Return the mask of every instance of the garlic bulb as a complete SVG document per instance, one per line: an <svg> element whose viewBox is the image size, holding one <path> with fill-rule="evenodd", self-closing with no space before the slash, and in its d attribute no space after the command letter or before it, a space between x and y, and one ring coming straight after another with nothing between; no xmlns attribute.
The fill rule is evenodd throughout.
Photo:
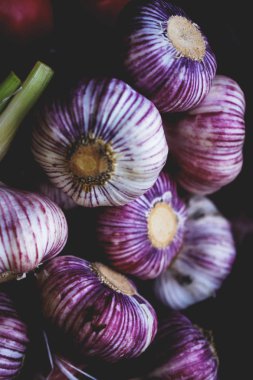
<svg viewBox="0 0 253 380"><path fill-rule="evenodd" d="M245 105L245 100L244 95L238 84L233 80L224 76L216 76L212 84L211 90L200 105L186 114L175 124L170 122L169 118L164 118L164 121L168 136L168 143L172 154L179 168L178 172L177 179L181 186L192 193L201 195L213 193L225 185L233 181L240 172L243 164L243 147L245 135L245 125L244 121Z"/></svg>
<svg viewBox="0 0 253 380"><path fill-rule="evenodd" d="M216 60L207 40L197 25L190 20L183 10L173 5L166 0L147 0L131 2L125 9L119 21L119 28L122 35L121 44L123 56L123 66L133 85L156 105L160 112L181 112L193 108L206 96L210 89L211 83L216 71Z"/></svg>
<svg viewBox="0 0 253 380"><path fill-rule="evenodd" d="M44 110L37 127L34 132L33 151L36 159L41 165L53 183L71 197L77 204L90 207L108 205L123 205L138 197L153 185L166 161L168 149L159 113L152 103L119 79L92 79L85 81L77 88L73 92L67 101L56 101Z"/></svg>
<svg viewBox="0 0 253 380"><path fill-rule="evenodd" d="M164 304L169 306L174 309L183 309L195 303L203 300L215 294L231 271L235 259L236 251L234 240L232 235L230 223L220 214L214 204L206 198L202 197L194 197L189 201L188 212L188 217L185 228L185 239L181 250L171 267L158 278L155 283L155 292L157 296Z"/></svg>
<svg viewBox="0 0 253 380"><path fill-rule="evenodd" d="M172 379L179 380L217 380L218 364L218 358L213 345L213 342L209 342L200 329L192 324L190 320L178 312L171 312L160 324L156 338L150 348L142 359L144 364L143 367L144 372L147 366L152 367L149 373L137 379L140 380L167 380Z"/></svg>
<svg viewBox="0 0 253 380"><path fill-rule="evenodd" d="M178 196L175 183L171 180L167 174L161 173L153 187L140 197L127 205L120 207L110 207L103 209L99 217L97 235L104 252L108 257L112 265L120 271L124 273L128 273L143 279L149 279L157 277L161 272L165 270L179 251L183 239L185 215L185 206L182 200Z"/></svg>
<svg viewBox="0 0 253 380"><path fill-rule="evenodd" d="M7 293L1 291L0 294L0 379L10 380L16 378L19 374L23 365L27 347L29 342L26 325L20 318L11 299Z"/></svg>
<svg viewBox="0 0 253 380"><path fill-rule="evenodd" d="M74 208L77 206L75 202L66 194L60 189L56 187L48 181L44 180L45 181L40 182L38 188L39 192L46 196L64 210L69 210Z"/></svg>
<svg viewBox="0 0 253 380"><path fill-rule="evenodd" d="M6 281L16 278L34 269L41 263L57 255L63 248L66 242L68 232L66 219L63 213L58 206L48 199L40 195L12 189L5 186L0 186L0 283Z"/></svg>
<svg viewBox="0 0 253 380"><path fill-rule="evenodd" d="M149 303L137 293L135 286L125 277L100 263L91 263L73 256L57 257L45 264L44 268L38 275L38 282L41 292L43 315L60 334L70 337L80 351L81 355L99 357L107 361L115 362L123 358L133 358L145 351L153 339L156 333L157 324L155 311Z"/></svg>

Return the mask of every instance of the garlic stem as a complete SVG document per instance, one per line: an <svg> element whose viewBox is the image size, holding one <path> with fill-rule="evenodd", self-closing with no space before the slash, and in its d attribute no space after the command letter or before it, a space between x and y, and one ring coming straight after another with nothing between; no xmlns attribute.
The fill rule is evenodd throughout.
<svg viewBox="0 0 253 380"><path fill-rule="evenodd" d="M15 95L4 111L0 116L0 160L4 157L8 150L10 144L19 126L24 118L36 102L48 84L52 77L53 73L52 69L46 65L40 62L37 62L22 85L22 90Z"/></svg>
<svg viewBox="0 0 253 380"><path fill-rule="evenodd" d="M9 100L14 94L17 89L20 88L21 82L21 81L16 75L14 72L11 72L0 85L0 112L2 112L7 105Z"/></svg>

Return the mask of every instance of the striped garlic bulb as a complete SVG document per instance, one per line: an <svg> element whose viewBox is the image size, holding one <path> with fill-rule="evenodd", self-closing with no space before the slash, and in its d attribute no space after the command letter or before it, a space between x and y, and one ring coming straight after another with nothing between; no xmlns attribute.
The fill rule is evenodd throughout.
<svg viewBox="0 0 253 380"><path fill-rule="evenodd" d="M38 125L34 132L33 151L36 159L41 165L53 183L71 197L77 204L88 207L101 206L123 205L138 197L153 185L166 161L168 149L159 113L153 104L122 81L117 79L92 79L86 80L75 89L67 101L56 101L46 108L41 115Z"/></svg>
<svg viewBox="0 0 253 380"><path fill-rule="evenodd" d="M158 278L155 283L155 292L157 296L164 304L169 306L174 309L183 309L193 304L203 300L215 294L231 271L236 255L236 250L230 224L218 211L214 204L205 197L194 197L190 199L188 207L188 217L185 228L185 239L181 250L179 254L171 267Z"/></svg>
<svg viewBox="0 0 253 380"><path fill-rule="evenodd" d="M83 356L91 356L98 357L110 362L115 362L121 359L137 357L146 350L156 334L157 323L155 311L149 303L142 297L138 293L135 286L127 278L104 265L99 263L90 263L74 256L67 256L56 258L45 264L44 268L38 275L38 283L41 293L43 313L46 319L58 333L69 337Z"/></svg>
<svg viewBox="0 0 253 380"><path fill-rule="evenodd" d="M63 248L66 242L68 232L66 219L60 208L46 197L36 194L22 191L18 191L10 188L1 186L0 189L0 283L6 281L16 278L34 269L41 263L57 255Z"/></svg>
<svg viewBox="0 0 253 380"><path fill-rule="evenodd" d="M245 105L245 100L244 95L238 84L233 80L224 76L216 76L212 84L211 90L202 103L197 107L186 114L175 124L170 122L168 117L164 119L166 129L168 136L168 142L170 149L179 169L177 179L181 186L192 193L201 195L213 193L225 185L233 181L240 172L243 164L243 147L245 135L245 125L244 121Z"/></svg>
<svg viewBox="0 0 253 380"><path fill-rule="evenodd" d="M38 190L39 192L47 197L55 203L62 209L66 211L75 208L77 205L69 196L60 189L54 186L53 184L46 180L43 181L38 184Z"/></svg>
<svg viewBox="0 0 253 380"><path fill-rule="evenodd" d="M190 20L183 10L173 5L167 0L132 1L125 9L119 21L119 28L122 35L121 41L123 66L133 85L156 105L160 112L181 112L195 107L206 96L210 89L211 83L216 71L216 60L207 40L197 25Z"/></svg>
<svg viewBox="0 0 253 380"><path fill-rule="evenodd" d="M16 378L19 374L22 368L24 361L27 347L29 342L26 325L20 318L11 299L7 293L1 291L0 294L0 379L9 380Z"/></svg>
<svg viewBox="0 0 253 380"><path fill-rule="evenodd" d="M119 207L109 207L102 210L98 220L98 230L97 235L103 251L109 259L112 265L121 272L131 274L142 279L151 279L156 277L168 267L179 251L183 240L185 216L185 207L184 203L180 198L177 193L176 185L167 174L161 173L153 187L140 197L127 205Z"/></svg>
<svg viewBox="0 0 253 380"><path fill-rule="evenodd" d="M167 315L165 319L159 324L158 333L153 343L141 359L142 360L143 376L130 380L217 380L218 372L218 359L213 342L209 340L210 333L208 333L208 339L204 334L201 329L193 325L189 319L180 313L173 311ZM147 368L151 367L150 371L146 374Z"/></svg>

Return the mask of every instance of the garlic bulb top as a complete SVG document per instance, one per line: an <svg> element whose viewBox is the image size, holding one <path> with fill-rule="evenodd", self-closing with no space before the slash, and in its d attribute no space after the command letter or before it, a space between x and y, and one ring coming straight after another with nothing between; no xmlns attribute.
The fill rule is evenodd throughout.
<svg viewBox="0 0 253 380"><path fill-rule="evenodd" d="M0 294L0 379L10 380L16 378L19 374L22 368L24 361L26 352L29 342L28 333L26 325L21 319L16 310L13 302L7 293L1 291Z"/></svg>
<svg viewBox="0 0 253 380"><path fill-rule="evenodd" d="M185 228L185 239L180 252L170 268L155 280L155 292L157 296L164 304L169 306L174 309L183 309L195 303L203 300L215 294L231 271L235 259L236 251L234 240L232 235L230 223L220 214L214 204L206 198L202 197L194 197L189 201L188 210L188 216Z"/></svg>
<svg viewBox="0 0 253 380"><path fill-rule="evenodd" d="M177 193L176 185L167 174L161 173L153 187L140 197L127 205L120 207L110 207L103 209L99 216L98 225L98 231L97 235L103 251L109 259L113 266L123 273L128 273L143 279L148 279L155 278L168 267L179 251L183 240L185 216L185 206Z"/></svg>
<svg viewBox="0 0 253 380"><path fill-rule="evenodd" d="M37 194L11 189L7 187L0 187L0 283L16 277L34 269L41 263L57 255L63 248L66 242L68 232L66 219L60 208L46 197Z"/></svg>
<svg viewBox="0 0 253 380"><path fill-rule="evenodd" d="M146 0L131 2L124 10L118 24L122 35L121 44L123 56L123 66L130 79L133 86L146 96L156 105L160 112L181 112L192 108L198 104L210 90L211 83L216 71L216 60L207 40L197 25L191 21L184 11L166 0Z"/></svg>
<svg viewBox="0 0 253 380"><path fill-rule="evenodd" d="M152 367L149 373L138 379L141 380L166 380L170 379L181 380L217 380L218 370L218 358L213 343L206 338L200 329L192 324L191 321L179 312L171 312L159 325L157 336L144 357L143 358L143 365Z"/></svg>
<svg viewBox="0 0 253 380"><path fill-rule="evenodd" d="M53 183L71 197L77 204L90 207L108 205L123 205L143 194L148 189L153 185L166 161L168 149L159 112L152 103L119 79L91 79L83 82L78 88L74 90L69 99L65 101L56 101L45 109L34 132L33 151L36 159L41 165Z"/></svg>
<svg viewBox="0 0 253 380"><path fill-rule="evenodd" d="M237 83L233 80L224 76L216 76L213 81L211 89L209 93L200 105L182 116L182 118L174 124L170 122L169 117L165 117L164 121L168 138L168 142L170 149L179 169L177 175L177 179L181 186L193 194L198 194L202 195L212 193L234 180L241 170L243 162L243 147L245 135L245 124L244 120L245 106L245 100L243 92Z"/></svg>
<svg viewBox="0 0 253 380"><path fill-rule="evenodd" d="M137 357L146 350L156 334L157 324L155 311L149 303L139 295L134 284L125 277L100 263L91 263L73 256L57 257L45 264L44 268L38 275L38 282L41 292L43 315L60 334L70 337L82 355L98 357L110 362L115 362L121 359Z"/></svg>

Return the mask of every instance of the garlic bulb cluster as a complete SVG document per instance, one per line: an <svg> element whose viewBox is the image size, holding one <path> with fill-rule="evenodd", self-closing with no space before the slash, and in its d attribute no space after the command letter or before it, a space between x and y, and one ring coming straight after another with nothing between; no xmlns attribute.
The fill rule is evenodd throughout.
<svg viewBox="0 0 253 380"><path fill-rule="evenodd" d="M26 352L29 342L28 334L26 325L19 316L16 310L13 302L7 293L1 291L0 294L0 379L10 380L16 378L19 374L23 365Z"/></svg>
<svg viewBox="0 0 253 380"><path fill-rule="evenodd" d="M212 80L216 72L216 59L205 36L197 25L190 20L183 10L173 5L168 0L147 0L131 2L125 9L119 21L119 28L122 35L121 41L123 66L133 85L156 105L160 112L181 112L192 108L199 104L204 97L209 92Z"/></svg>
<svg viewBox="0 0 253 380"><path fill-rule="evenodd" d="M203 195L213 193L234 180L240 172L243 164L243 147L245 135L245 124L244 120L245 106L245 100L243 92L237 83L233 80L224 76L216 76L212 84L211 90L199 106L182 116L180 120L175 123L171 123L169 116L164 118L165 125L170 149L179 169L177 179L181 186L191 193Z"/></svg>
<svg viewBox="0 0 253 380"><path fill-rule="evenodd" d="M152 371L135 380L166 380L170 379L181 380L217 380L218 370L218 358L213 345L204 335L200 329L192 324L191 321L179 312L171 312L160 324L156 338L154 342L143 358L143 362L153 367Z"/></svg>
<svg viewBox="0 0 253 380"><path fill-rule="evenodd" d="M151 343L156 333L157 325L156 314L152 307L137 291L135 286L127 278L104 265L99 263L91 263L73 256L56 257L47 263L38 275L38 284L41 292L43 313L46 319L61 333L70 337L80 351L81 355L99 357L110 362L114 362L124 358L133 358L139 356Z"/></svg>
<svg viewBox="0 0 253 380"><path fill-rule="evenodd" d="M40 263L44 262L58 254L63 248L66 242L68 233L67 223L64 215L60 208L46 197L36 194L12 189L5 186L0 186L0 283L6 281L19 277L26 273L35 269Z"/></svg>
<svg viewBox="0 0 253 380"><path fill-rule="evenodd" d="M97 235L103 250L113 266L123 273L128 273L143 279L148 279L155 278L168 267L180 249L183 239L185 216L185 206L182 200L178 196L175 184L166 173L161 173L153 187L140 197L127 205L120 207L109 207L102 210L99 217Z"/></svg>
<svg viewBox="0 0 253 380"><path fill-rule="evenodd" d="M117 79L93 79L86 80L75 89L67 101L56 101L44 110L34 132L33 151L36 159L41 165L53 183L71 197L77 204L88 207L101 206L123 205L140 196L152 186L156 180L166 161L168 150L160 115L158 111L153 104L122 81Z"/></svg>
<svg viewBox="0 0 253 380"><path fill-rule="evenodd" d="M236 250L230 224L218 211L214 204L205 197L194 197L190 199L188 207L188 216L185 227L185 239L181 250L171 267L158 278L155 283L155 292L157 296L164 304L169 306L174 309L183 309L195 303L203 300L215 294L231 271L236 255Z"/></svg>

